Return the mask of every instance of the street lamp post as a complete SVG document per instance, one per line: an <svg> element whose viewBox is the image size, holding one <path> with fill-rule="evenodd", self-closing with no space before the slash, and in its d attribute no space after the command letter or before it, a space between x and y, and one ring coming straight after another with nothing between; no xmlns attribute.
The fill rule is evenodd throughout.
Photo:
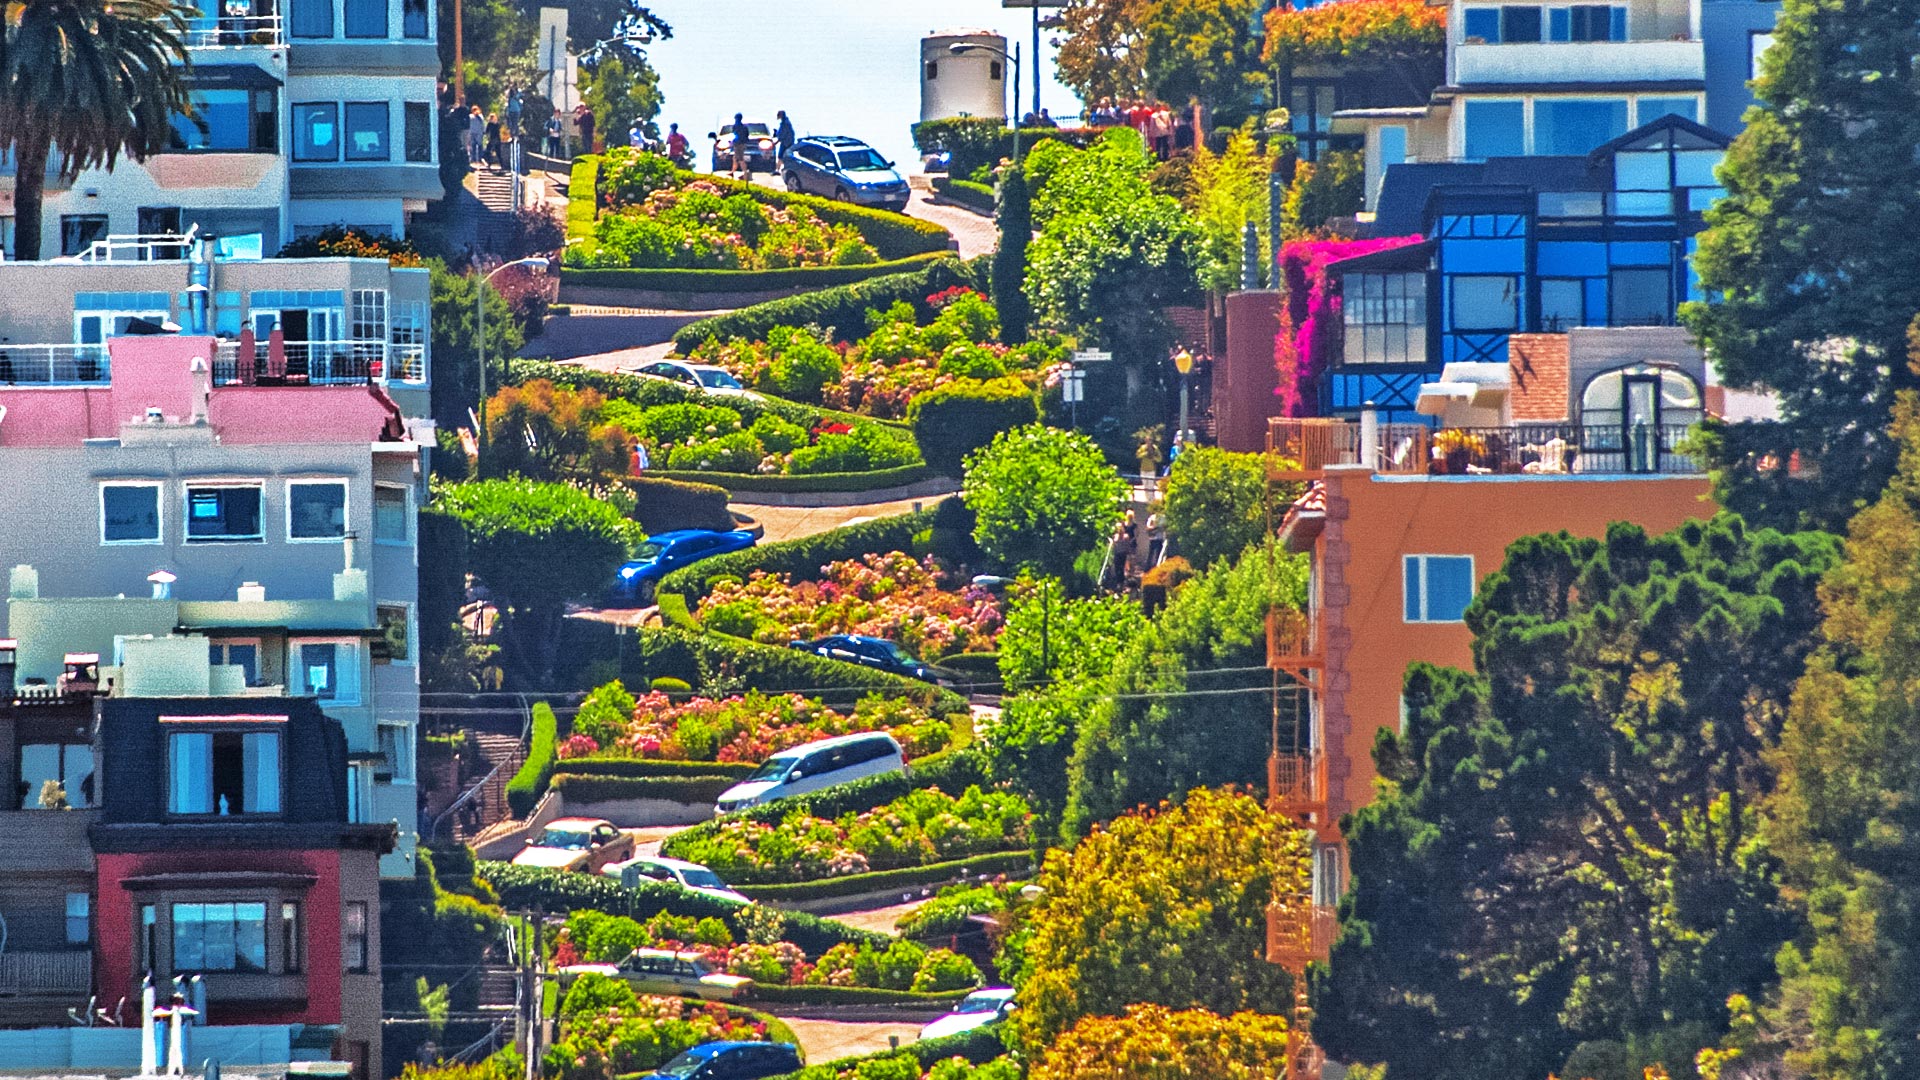
<svg viewBox="0 0 1920 1080"><path fill-rule="evenodd" d="M949 46L950 54L963 55L973 51L985 51L999 56L1009 64L1013 94L1013 102L1009 123L1015 135L1014 144L1013 163L1018 166L1021 153L1019 131L1020 82L1021 61L1019 47L1016 42L1011 53L994 46L975 43L956 43ZM1036 97L1038 92L1036 83Z"/></svg>
<svg viewBox="0 0 1920 1080"><path fill-rule="evenodd" d="M479 426L476 459L476 467L483 456L488 441L487 424L487 390L486 347L484 324L484 298L489 284L495 276L514 266L526 266L532 269L545 270L551 263L545 256L533 256L505 263L485 275L476 286L476 346L478 361L479 396Z"/></svg>
<svg viewBox="0 0 1920 1080"><path fill-rule="evenodd" d="M1189 398L1188 378L1194 363L1194 357L1187 349L1182 348L1172 357L1172 361L1180 377L1179 422L1175 443L1184 447L1187 437Z"/></svg>

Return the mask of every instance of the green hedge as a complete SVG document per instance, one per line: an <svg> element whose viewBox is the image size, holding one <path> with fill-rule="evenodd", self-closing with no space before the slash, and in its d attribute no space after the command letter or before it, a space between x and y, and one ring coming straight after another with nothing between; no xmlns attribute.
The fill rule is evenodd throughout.
<svg viewBox="0 0 1920 1080"><path fill-rule="evenodd" d="M493 885L503 906L511 910L540 909L551 915L563 915L575 910L589 909L646 920L663 909L677 916L716 917L727 921L738 937L744 935L737 918L744 905L665 883L642 881L633 889L607 878L568 871L516 866L499 862L478 863L477 872ZM805 913L787 912L783 937L814 956L843 941L870 942L883 949L892 938Z"/></svg>
<svg viewBox="0 0 1920 1080"><path fill-rule="evenodd" d="M913 124L912 135L916 146L923 154L943 150L950 154L948 176L961 179L970 178L980 165L992 166L1016 156L1014 133L1001 121L982 118L949 118ZM1084 150L1107 129L1025 127L1018 132L1019 155L1023 156L1040 141L1060 141Z"/></svg>
<svg viewBox="0 0 1920 1080"><path fill-rule="evenodd" d="M693 632L700 632L702 628L699 622L694 616L684 596L676 593L661 593L656 590L655 601L658 613L664 625Z"/></svg>
<svg viewBox="0 0 1920 1080"><path fill-rule="evenodd" d="M593 239L598 203L597 186L600 162L599 155L585 155L574 160L570 173L566 222L566 238L570 239Z"/></svg>
<svg viewBox="0 0 1920 1080"><path fill-rule="evenodd" d="M902 1005L941 1006L956 1004L974 991L966 989L942 992L914 992L865 987L854 987L823 985L780 985L755 983L750 994L750 1000L771 1004L812 1005Z"/></svg>
<svg viewBox="0 0 1920 1080"><path fill-rule="evenodd" d="M990 443L997 434L1040 420L1039 402L1034 392L1018 379L1009 376L991 380L961 379L918 394L909 403L908 420L928 467L947 477L961 477L965 455Z"/></svg>
<svg viewBox="0 0 1920 1080"><path fill-rule="evenodd" d="M674 471L650 471L649 475L678 480L694 478L722 486L731 493L799 494L874 491L903 486L927 479L934 474L923 462L857 473L821 473L797 475Z"/></svg>
<svg viewBox="0 0 1920 1080"><path fill-rule="evenodd" d="M954 654L943 658L937 666L965 685L970 693L1000 693L1002 688L999 666L999 654L995 652Z"/></svg>
<svg viewBox="0 0 1920 1080"><path fill-rule="evenodd" d="M938 1062L957 1056L965 1058L970 1064L979 1065L1005 1055L1007 1048L996 1027L982 1027L950 1036L913 1042L900 1048L808 1066L795 1072L774 1077L768 1080L837 1080L844 1070L858 1070L863 1063L897 1058L912 1062L922 1072Z"/></svg>
<svg viewBox="0 0 1920 1080"><path fill-rule="evenodd" d="M652 799L689 804L710 804L716 802L721 794L739 782L738 776L721 775L647 776L635 777L557 773L550 781L550 789L562 792L567 799L590 803L621 800Z"/></svg>
<svg viewBox="0 0 1920 1080"><path fill-rule="evenodd" d="M508 381L517 384L539 379L574 388L590 388L608 397L619 397L645 407L686 402L710 405L721 404L740 413L747 424L766 412L807 428L825 421L874 424L906 430L905 424L817 406L804 405L773 397L730 397L719 400L668 380L603 371L545 361L515 359L508 364ZM677 473L649 470L647 477L662 477L688 483L687 477L710 477L709 473Z"/></svg>
<svg viewBox="0 0 1920 1080"><path fill-rule="evenodd" d="M691 605L706 597L714 580L727 575L744 580L756 571L791 574L800 579L813 579L827 563L856 558L869 554L911 550L915 535L933 526L936 511L931 510L879 518L796 539L759 545L753 548L710 558L668 573L660 583L658 592L681 594Z"/></svg>
<svg viewBox="0 0 1920 1080"><path fill-rule="evenodd" d="M623 681L635 687L662 676L680 678L698 686L703 660L710 672L725 670L748 685L768 693L801 692L838 708L850 707L862 698L876 693L920 703L938 715L968 711L964 697L924 682L780 646L765 645L724 635L695 633L683 629L643 627L634 631L635 647L624 655Z"/></svg>
<svg viewBox="0 0 1920 1080"><path fill-rule="evenodd" d="M787 289L815 289L847 285L889 275L917 271L946 258L945 253L933 253L860 265L817 267L797 267L762 270L730 270L658 268L592 268L562 267L559 277L563 286L684 293L727 293L760 292Z"/></svg>
<svg viewBox="0 0 1920 1080"><path fill-rule="evenodd" d="M754 305L689 324L674 335L675 350L685 355L709 338L762 340L773 327L814 325L833 329L837 340L854 341L866 334L866 311L886 308L898 300L913 304L923 321L933 316L925 298L958 285L985 290L990 258L984 256L967 262L953 256L933 261L923 269Z"/></svg>
<svg viewBox="0 0 1920 1080"><path fill-rule="evenodd" d="M626 479L623 484L635 497L634 519L650 534L691 528L727 531L734 528L734 521L728 509L729 493L725 488L709 483L649 475Z"/></svg>
<svg viewBox="0 0 1920 1080"><path fill-rule="evenodd" d="M531 813L546 790L554 768L558 721L550 705L541 701L533 706L531 722L530 744L528 754L520 769L508 783L505 790L510 808L516 818L525 818Z"/></svg>
<svg viewBox="0 0 1920 1080"><path fill-rule="evenodd" d="M649 777L722 776L741 780L759 767L753 763L690 761L587 756L566 759L563 764L567 772L584 776L627 777L632 778Z"/></svg>
<svg viewBox="0 0 1920 1080"><path fill-rule="evenodd" d="M996 210L996 195L993 187L965 179L936 176L931 181L932 189L946 199L987 215L993 215Z"/></svg>
<svg viewBox="0 0 1920 1080"><path fill-rule="evenodd" d="M678 857L692 842L716 832L723 824L740 819L774 824L797 810L823 819L834 819L848 812L859 813L885 805L916 790L933 787L956 796L971 785L990 783L985 755L974 745L939 752L911 764L911 774L892 773L869 777L747 808L686 829L668 838L660 851L669 857Z"/></svg>
<svg viewBox="0 0 1920 1080"><path fill-rule="evenodd" d="M885 889L904 889L950 882L964 877L1030 871L1033 865L1032 852L1023 850L979 855L922 866L833 877L807 882L738 886L736 890L759 902L795 903L853 895Z"/></svg>

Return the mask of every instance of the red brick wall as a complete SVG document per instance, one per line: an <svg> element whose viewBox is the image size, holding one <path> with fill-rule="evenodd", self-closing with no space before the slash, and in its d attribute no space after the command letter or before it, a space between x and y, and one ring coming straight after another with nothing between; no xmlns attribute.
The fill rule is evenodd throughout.
<svg viewBox="0 0 1920 1080"><path fill-rule="evenodd" d="M1216 357L1212 377L1212 396L1218 444L1225 449L1241 452L1263 452L1266 447L1266 424L1268 417L1280 415L1281 403L1275 393L1278 383L1275 365L1274 339L1279 330L1280 294L1276 292L1243 292L1226 296L1226 346L1223 355Z"/></svg>
<svg viewBox="0 0 1920 1080"><path fill-rule="evenodd" d="M1512 421L1566 422L1569 418L1569 384L1570 374L1568 336L1564 334L1516 334L1509 337L1510 399Z"/></svg>

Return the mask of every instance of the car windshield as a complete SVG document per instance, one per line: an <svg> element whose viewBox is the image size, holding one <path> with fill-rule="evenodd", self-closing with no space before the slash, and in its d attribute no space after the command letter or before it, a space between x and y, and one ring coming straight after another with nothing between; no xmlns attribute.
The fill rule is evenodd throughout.
<svg viewBox="0 0 1920 1080"><path fill-rule="evenodd" d="M983 995L975 994L967 997L956 1007L955 1012L959 1014L973 1014L993 1012L998 1010L1006 999L996 995Z"/></svg>
<svg viewBox="0 0 1920 1080"><path fill-rule="evenodd" d="M682 878L685 884L692 887L700 888L721 889L726 887L724 882L715 874L711 871L703 868L690 868L682 872Z"/></svg>
<svg viewBox="0 0 1920 1080"><path fill-rule="evenodd" d="M536 844L541 847L571 849L582 849L590 846L590 832L569 829L547 828Z"/></svg>
<svg viewBox="0 0 1920 1080"><path fill-rule="evenodd" d="M738 389L742 388L742 384L726 371L717 369L696 369L696 374L700 382L708 388L717 388Z"/></svg>
<svg viewBox="0 0 1920 1080"><path fill-rule="evenodd" d="M698 1055L693 1051L686 1051L659 1067L657 1075L679 1078L691 1077L708 1059L708 1055Z"/></svg>
<svg viewBox="0 0 1920 1080"><path fill-rule="evenodd" d="M778 780L782 778L797 764L798 757L776 757L769 759L747 777L745 782L754 782Z"/></svg>
<svg viewBox="0 0 1920 1080"><path fill-rule="evenodd" d="M888 167L884 159L875 151L869 148L844 151L839 154L839 160L842 168L847 171L884 169Z"/></svg>
<svg viewBox="0 0 1920 1080"><path fill-rule="evenodd" d="M648 541L637 546L634 552L634 561L646 562L657 559L665 550L665 546L656 542Z"/></svg>
<svg viewBox="0 0 1920 1080"><path fill-rule="evenodd" d="M884 640L880 640L870 643L881 652L895 660L904 663L918 663L917 659L893 642Z"/></svg>

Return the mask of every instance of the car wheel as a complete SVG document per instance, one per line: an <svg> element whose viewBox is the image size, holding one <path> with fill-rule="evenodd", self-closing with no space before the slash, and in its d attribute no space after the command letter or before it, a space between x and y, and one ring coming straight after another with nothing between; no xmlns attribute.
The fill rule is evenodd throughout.
<svg viewBox="0 0 1920 1080"><path fill-rule="evenodd" d="M635 598L641 606L651 606L656 602L657 584L649 579L638 584L635 589Z"/></svg>
<svg viewBox="0 0 1920 1080"><path fill-rule="evenodd" d="M797 174L789 166L785 179L785 186L791 192L798 193L802 193L802 184Z"/></svg>
<svg viewBox="0 0 1920 1080"><path fill-rule="evenodd" d="M851 196L847 189L843 187L836 187L834 195L835 200L845 202L851 201Z"/></svg>

